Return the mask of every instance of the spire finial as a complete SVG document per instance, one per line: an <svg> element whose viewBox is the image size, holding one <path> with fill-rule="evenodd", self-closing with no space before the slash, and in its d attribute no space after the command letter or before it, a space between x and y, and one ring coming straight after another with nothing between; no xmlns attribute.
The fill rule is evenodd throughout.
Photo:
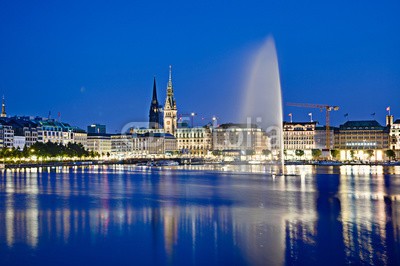
<svg viewBox="0 0 400 266"><path fill-rule="evenodd" d="M173 94L172 75L172 67L173 66L169 65L169 78L167 88L167 93L168 95L172 95Z"/></svg>
<svg viewBox="0 0 400 266"><path fill-rule="evenodd" d="M153 92L152 99L153 103L157 103L158 104L157 96L156 87L156 79L154 75L153 88Z"/></svg>
<svg viewBox="0 0 400 266"><path fill-rule="evenodd" d="M2 105L0 117L7 117L6 112L5 102L5 98L3 94L2 101Z"/></svg>

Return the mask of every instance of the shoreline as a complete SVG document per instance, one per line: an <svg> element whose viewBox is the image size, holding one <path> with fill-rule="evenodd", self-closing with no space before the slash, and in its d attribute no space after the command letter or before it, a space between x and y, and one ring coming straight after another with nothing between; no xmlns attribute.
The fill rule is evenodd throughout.
<svg viewBox="0 0 400 266"><path fill-rule="evenodd" d="M277 165L272 162L251 163L247 161L235 162L217 162L195 161L192 163L188 163L186 158L172 158L170 159L158 159L154 160L144 159L111 160L93 160L71 161L59 161L39 162L17 163L4 163L0 164L0 169L14 169L29 168L52 167L62 167L81 166L104 165L113 165L117 164L122 165L135 165L142 166L149 162L160 161L174 161L182 165L219 165L223 166L236 165L263 166L272 166ZM364 166L400 166L400 161L388 162L349 162L327 161L301 162L302 161L289 161L285 162L285 166L300 165L325 166Z"/></svg>

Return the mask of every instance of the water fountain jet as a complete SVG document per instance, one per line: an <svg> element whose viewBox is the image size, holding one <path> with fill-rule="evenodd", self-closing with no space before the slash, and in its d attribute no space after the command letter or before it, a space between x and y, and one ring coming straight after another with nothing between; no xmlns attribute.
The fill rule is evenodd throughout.
<svg viewBox="0 0 400 266"><path fill-rule="evenodd" d="M278 60L274 41L272 37L268 37L262 44L257 51L251 63L249 78L245 90L245 94L241 120L250 123L256 124L267 131L269 136L271 151L276 161L279 168L279 174L283 174L284 168L283 132L282 97L280 79Z"/></svg>

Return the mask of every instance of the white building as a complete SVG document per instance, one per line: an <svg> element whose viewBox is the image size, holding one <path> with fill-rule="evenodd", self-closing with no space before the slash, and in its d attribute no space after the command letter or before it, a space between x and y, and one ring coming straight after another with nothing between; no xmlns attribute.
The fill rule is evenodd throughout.
<svg viewBox="0 0 400 266"><path fill-rule="evenodd" d="M13 141L13 147L21 151L23 150L26 144L26 140L25 136L14 136Z"/></svg>
<svg viewBox="0 0 400 266"><path fill-rule="evenodd" d="M72 131L72 140L69 142L80 144L86 149L87 149L87 134L84 130L77 128L73 128Z"/></svg>
<svg viewBox="0 0 400 266"><path fill-rule="evenodd" d="M131 139L134 137L130 134L113 134L115 135L111 135L111 152L113 155L122 156L128 156L129 154L133 152L133 140Z"/></svg>
<svg viewBox="0 0 400 266"><path fill-rule="evenodd" d="M230 123L228 124L223 124L218 127L213 129L213 151L220 151L230 153L238 152L242 154L247 152L248 153L252 153L257 155L262 154L264 150L270 149L269 141L266 133L262 129L255 125L235 124Z"/></svg>
<svg viewBox="0 0 400 266"><path fill-rule="evenodd" d="M196 127L194 128L178 128L176 132L177 144L177 149L183 154L187 154L200 156L204 156L208 154L212 151L212 127Z"/></svg>
<svg viewBox="0 0 400 266"><path fill-rule="evenodd" d="M37 125L36 123L31 121L28 117L11 117L6 120L5 119L4 123L12 127L15 136L25 137L25 146L29 147L35 143L37 142Z"/></svg>
<svg viewBox="0 0 400 266"><path fill-rule="evenodd" d="M38 137L38 141L44 143L51 142L66 145L69 143L75 143L82 144L85 148L87 145L87 133L84 131L76 127L73 127L68 124L49 119L50 120L42 120L38 121L37 133Z"/></svg>
<svg viewBox="0 0 400 266"><path fill-rule="evenodd" d="M312 159L312 150L317 148L316 147L315 137L316 133L316 122L284 122L283 124L284 144L284 148L286 153L285 158L289 160L294 159ZM301 151L305 153L300 157L296 155L296 151Z"/></svg>
<svg viewBox="0 0 400 266"><path fill-rule="evenodd" d="M12 127L8 125L0 125L0 139L2 143L2 147L5 148L12 148L14 145L14 131Z"/></svg>
<svg viewBox="0 0 400 266"><path fill-rule="evenodd" d="M87 139L87 149L90 151L96 152L102 156L106 155L111 154L112 150L112 147L111 136L107 134L88 134Z"/></svg>
<svg viewBox="0 0 400 266"><path fill-rule="evenodd" d="M148 155L155 154L159 155L172 154L177 151L177 141L175 137L171 134L157 133L147 133L145 134L135 134L132 139L133 143L133 150L136 155Z"/></svg>

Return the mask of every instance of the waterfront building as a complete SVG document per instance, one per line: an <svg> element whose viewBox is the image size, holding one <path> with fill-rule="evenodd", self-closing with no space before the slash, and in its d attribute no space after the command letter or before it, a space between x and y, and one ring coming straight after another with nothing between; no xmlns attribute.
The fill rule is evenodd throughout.
<svg viewBox="0 0 400 266"><path fill-rule="evenodd" d="M170 134L175 135L177 127L177 111L176 102L174 98L174 94L172 82L172 68L170 65L169 72L169 80L167 86L167 95L164 107L164 117L163 121L164 125L164 129L165 133L169 133Z"/></svg>
<svg viewBox="0 0 400 266"><path fill-rule="evenodd" d="M0 124L0 138L2 146L0 147L5 148L12 148L14 145L14 131L11 126L4 124Z"/></svg>
<svg viewBox="0 0 400 266"><path fill-rule="evenodd" d="M167 154L171 155L177 151L177 141L175 137L171 134L167 133L151 133L149 132L144 134L134 134L132 139L133 141L133 150L135 155L163 155Z"/></svg>
<svg viewBox="0 0 400 266"><path fill-rule="evenodd" d="M326 130L326 126L316 126L315 129L315 149L323 150L326 149L326 137L327 135ZM334 132L336 128L331 126L330 127L329 133L330 135L330 145L329 147L333 148L334 146Z"/></svg>
<svg viewBox="0 0 400 266"><path fill-rule="evenodd" d="M0 125L0 149L4 148L4 142L3 135L2 130L3 132L3 127L4 126Z"/></svg>
<svg viewBox="0 0 400 266"><path fill-rule="evenodd" d="M349 121L339 126L339 128L335 130L335 141L334 148L340 151L340 160L367 160L380 161L386 159L384 152L390 148L390 127L381 125L375 120L367 120L365 121Z"/></svg>
<svg viewBox="0 0 400 266"><path fill-rule="evenodd" d="M172 134L166 133L157 133L147 132L143 134L119 134L111 135L111 154L118 156L132 157L136 156L157 155L162 155L175 153L177 149L176 138Z"/></svg>
<svg viewBox="0 0 400 266"><path fill-rule="evenodd" d="M396 158L400 158L400 119L396 119L395 121L390 124L390 149L394 150L396 154Z"/></svg>
<svg viewBox="0 0 400 266"><path fill-rule="evenodd" d="M38 137L38 141L44 143L51 142L66 145L69 143L77 143L82 144L85 148L87 144L87 133L83 130L76 127L72 127L71 125L51 119L46 120L42 119L37 121L38 125L37 130Z"/></svg>
<svg viewBox="0 0 400 266"><path fill-rule="evenodd" d="M113 155L124 156L129 155L127 154L132 153L133 149L133 143L132 138L134 137L130 134L112 134L111 137L111 152Z"/></svg>
<svg viewBox="0 0 400 266"><path fill-rule="evenodd" d="M69 142L80 144L86 149L87 149L87 132L82 129L81 129L77 127L72 127L72 140Z"/></svg>
<svg viewBox="0 0 400 266"><path fill-rule="evenodd" d="M283 124L284 144L284 148L286 152L285 159L312 159L312 150L316 148L315 138L316 130L316 122L284 122ZM296 154L297 149L305 153L299 158Z"/></svg>
<svg viewBox="0 0 400 266"><path fill-rule="evenodd" d="M18 116L12 117L0 117L0 123L3 127L1 135L4 140L2 144L9 148L12 147L21 147L22 138L26 139L23 146L30 147L37 142L52 142L67 145L69 142L82 144L86 148L87 134L84 130L77 127L74 127L66 123L62 123L51 119L46 119L38 117ZM15 142L13 138L18 136L19 140Z"/></svg>
<svg viewBox="0 0 400 266"><path fill-rule="evenodd" d="M154 78L153 86L153 90L152 99L149 112L149 128L152 129L159 129L161 124L160 119L160 107L157 96L156 83L156 79Z"/></svg>
<svg viewBox="0 0 400 266"><path fill-rule="evenodd" d="M176 132L177 144L178 151L183 154L188 154L196 156L204 156L209 154L212 150L212 128L208 126L203 127L185 128L178 128Z"/></svg>
<svg viewBox="0 0 400 266"><path fill-rule="evenodd" d="M235 155L241 155L252 154L261 155L264 150L269 150L270 148L268 138L264 130L253 124L252 125L242 124L226 123L228 124L223 124L214 129L213 130L213 145L212 147L214 151L220 151L224 154Z"/></svg>
<svg viewBox="0 0 400 266"><path fill-rule="evenodd" d="M87 127L87 133L90 134L106 134L106 125L98 124L93 124L88 126Z"/></svg>
<svg viewBox="0 0 400 266"><path fill-rule="evenodd" d="M14 136L13 141L13 146L14 148L19 150L22 151L26 145L26 140L25 136Z"/></svg>
<svg viewBox="0 0 400 266"><path fill-rule="evenodd" d="M112 150L112 145L111 138L110 134L98 134L92 133L87 135L87 149L90 151L96 152L102 156L111 154Z"/></svg>
<svg viewBox="0 0 400 266"><path fill-rule="evenodd" d="M129 131L130 134L139 134L137 135L149 133L155 134L156 133L162 134L164 133L164 129L162 128L155 129L153 128L131 128Z"/></svg>
<svg viewBox="0 0 400 266"><path fill-rule="evenodd" d="M29 147L35 143L36 143L38 139L37 136L37 124L33 122L27 117L18 117L14 116L16 117L11 117L1 121L1 123L11 126L14 132L14 137L22 137L24 138L24 146ZM19 146L17 147L21 147L21 142L22 144L21 138L18 142L20 144L16 144L15 140L14 142L14 147Z"/></svg>
<svg viewBox="0 0 400 266"><path fill-rule="evenodd" d="M68 134L63 134L63 127L58 125L59 124L54 121L46 120L40 120L42 121L38 121L38 142L41 142L45 143L50 142L64 144L63 141L66 136L68 136Z"/></svg>

